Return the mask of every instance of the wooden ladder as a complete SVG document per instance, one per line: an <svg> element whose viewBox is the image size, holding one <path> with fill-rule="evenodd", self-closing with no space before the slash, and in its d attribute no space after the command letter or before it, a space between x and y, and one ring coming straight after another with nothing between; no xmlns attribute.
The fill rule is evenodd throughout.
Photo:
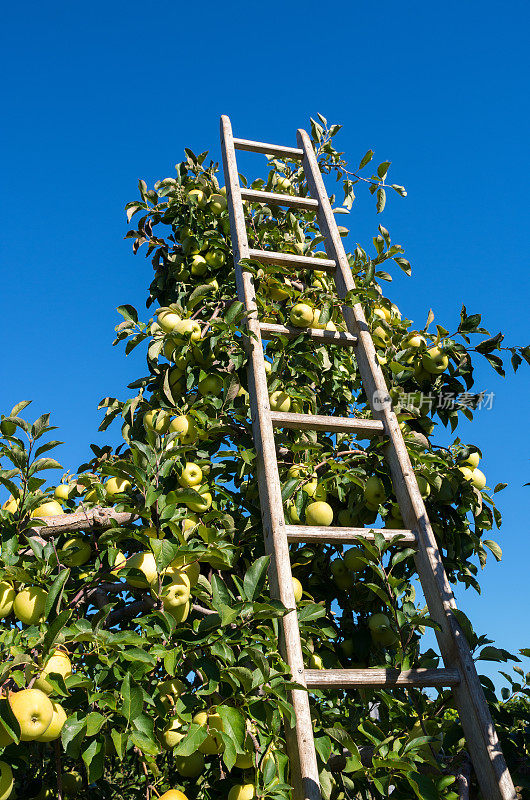
<svg viewBox="0 0 530 800"><path fill-rule="evenodd" d="M257 474L266 551L271 557L269 576L272 595L291 610L282 619L280 648L294 679L309 690L365 686L452 687L460 719L484 800L516 800L517 796L505 762L467 641L453 613L455 601L426 511L379 363L362 307L358 305L342 307L347 332L305 329L316 343L354 347L360 374L374 416L371 420L273 412L270 408L262 340L279 335L297 337L301 330L281 325L260 323L252 274L240 266L242 258L306 269L325 270L333 274L338 295L343 299L355 285L311 141L304 129L297 132L298 149L234 138L229 117L221 116L221 141L238 296L247 311L249 361L248 379L253 435L257 456ZM361 537L373 538L375 529L289 525L285 522L273 428L322 431L379 434L387 437L386 456L402 517L408 530L379 530L387 538L401 533L400 546L415 547L416 566L431 617L441 626L436 633L445 668L401 671L380 669L338 669L316 670L304 668L290 563L289 542L354 543ZM250 249L247 237L243 200L314 210L325 242L327 259ZM251 190L240 187L235 149L302 161L310 198ZM297 726L286 734L295 800L321 800L308 690L293 690L292 696Z"/></svg>

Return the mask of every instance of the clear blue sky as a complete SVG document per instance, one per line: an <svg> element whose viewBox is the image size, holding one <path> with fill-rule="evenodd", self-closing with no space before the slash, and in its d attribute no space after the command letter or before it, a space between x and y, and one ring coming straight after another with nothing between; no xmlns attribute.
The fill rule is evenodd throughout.
<svg viewBox="0 0 530 800"><path fill-rule="evenodd" d="M529 169L528 42L529 8L524 2L395 2L257 3L94 2L87 4L53 1L6 6L2 18L0 57L2 64L2 238L1 348L3 372L1 410L6 414L17 400L34 398L33 415L50 410L66 443L57 455L72 471L86 458L89 442L103 442L107 435L98 434L97 400L106 395L125 396L125 385L143 371L141 356L124 359L122 349L111 348L117 306L126 301L142 309L152 273L150 263L131 253L122 206L135 197L138 177L151 181L170 175L185 146L219 156L219 114L229 113L237 136L294 145L296 130L318 111L344 126L339 142L354 164L371 147L379 158L392 160L391 180L407 186L408 198L391 197L381 220L396 241L405 245L414 269L412 280L398 274L390 294L405 314L422 326L430 306L448 328L456 327L461 303L484 314L486 328L506 331L508 343L528 344L528 300L527 190ZM496 393L493 410L479 413L474 424L462 427L463 438L482 447L489 486L505 480L511 485L499 498L506 519L500 538L505 555L501 565L487 564L480 598L470 591L459 594L459 602L479 631L486 631L507 649L529 646L527 617L529 545L528 514L530 470L527 417L530 371L524 368L504 381L485 368L478 371L480 387ZM351 242L370 243L377 224L366 199L361 199L350 217Z"/></svg>

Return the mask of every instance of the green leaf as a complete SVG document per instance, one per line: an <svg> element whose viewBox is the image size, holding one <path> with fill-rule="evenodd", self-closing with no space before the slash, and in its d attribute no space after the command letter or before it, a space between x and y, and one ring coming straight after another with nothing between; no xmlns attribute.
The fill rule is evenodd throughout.
<svg viewBox="0 0 530 800"><path fill-rule="evenodd" d="M377 171L378 176L379 176L383 181L386 176L389 167L391 163L390 161L384 161L378 166Z"/></svg>
<svg viewBox="0 0 530 800"><path fill-rule="evenodd" d="M69 577L71 571L69 568L61 570L51 586L48 593L46 600L44 612L45 619L47 619L50 612L56 600L62 592L63 588Z"/></svg>
<svg viewBox="0 0 530 800"><path fill-rule="evenodd" d="M35 472L51 469L58 469L62 470L64 469L60 463L54 459L50 458L39 458L32 463L29 471L29 475L33 475Z"/></svg>
<svg viewBox="0 0 530 800"><path fill-rule="evenodd" d="M483 542L484 546L488 548L492 553L497 561L502 561L502 550L499 544L492 540L484 540Z"/></svg>
<svg viewBox="0 0 530 800"><path fill-rule="evenodd" d="M373 150L369 150L363 157L360 162L359 165L358 169L360 170L362 169L372 160L373 156Z"/></svg>
<svg viewBox="0 0 530 800"><path fill-rule="evenodd" d="M174 751L174 755L179 756L189 756L195 753L200 745L203 743L208 734L206 728L195 723L191 723L187 733Z"/></svg>
<svg viewBox="0 0 530 800"><path fill-rule="evenodd" d="M125 753L128 740L128 734L123 732L119 732L113 728L111 730L111 737L115 747L118 758L122 760Z"/></svg>
<svg viewBox="0 0 530 800"><path fill-rule="evenodd" d="M216 711L221 718L223 725L223 732L234 742L237 752L243 753L243 745L245 738L245 719L241 713L236 709L230 706L224 705L220 705L216 707Z"/></svg>
<svg viewBox="0 0 530 800"><path fill-rule="evenodd" d="M243 309L243 303L240 301L233 301L228 310L224 316L225 321L230 324L230 323L234 322L241 313Z"/></svg>
<svg viewBox="0 0 530 800"><path fill-rule="evenodd" d="M377 199L376 203L377 213L381 213L384 209L386 204L386 194L385 190L380 186L377 190Z"/></svg>
<svg viewBox="0 0 530 800"><path fill-rule="evenodd" d="M163 572L169 565L179 555L180 549L178 545L172 543L166 539L150 539L150 545L155 557L156 568L159 573Z"/></svg>
<svg viewBox="0 0 530 800"><path fill-rule="evenodd" d="M120 692L123 699L123 703L120 708L121 712L129 722L142 713L143 705L143 694L141 688L135 685L131 685L131 675L127 672L121 686Z"/></svg>
<svg viewBox="0 0 530 800"><path fill-rule="evenodd" d="M155 740L144 733L140 731L133 731L130 736L131 741L139 748L142 753L152 756L155 756L161 751Z"/></svg>
<svg viewBox="0 0 530 800"><path fill-rule="evenodd" d="M248 569L244 577L243 586L246 598L251 601L257 598L263 589L265 583L270 556L262 556Z"/></svg>
<svg viewBox="0 0 530 800"><path fill-rule="evenodd" d="M87 723L85 715L81 712L78 712L68 717L61 731L61 739L64 749L68 751L69 745L77 740L78 745L83 738L86 732Z"/></svg>
<svg viewBox="0 0 530 800"><path fill-rule="evenodd" d="M103 742L97 740L93 740L82 754L82 758L85 764L89 783L95 782L103 776L104 766L105 751Z"/></svg>

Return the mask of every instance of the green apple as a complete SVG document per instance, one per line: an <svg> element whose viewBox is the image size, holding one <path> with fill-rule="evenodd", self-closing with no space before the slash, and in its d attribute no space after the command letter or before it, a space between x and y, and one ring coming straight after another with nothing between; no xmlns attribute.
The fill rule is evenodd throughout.
<svg viewBox="0 0 530 800"><path fill-rule="evenodd" d="M345 551L343 558L346 568L353 573L359 572L364 570L366 566L365 551L357 547L352 547Z"/></svg>
<svg viewBox="0 0 530 800"><path fill-rule="evenodd" d="M27 625L35 625L44 620L44 611L48 594L45 590L40 587L28 587L18 592L14 600L13 609L15 616L22 622Z"/></svg>
<svg viewBox="0 0 530 800"><path fill-rule="evenodd" d="M373 510L377 509L379 505L386 501L386 492L382 481L376 476L370 476L367 481L364 490L364 495L365 501L368 507Z"/></svg>
<svg viewBox="0 0 530 800"><path fill-rule="evenodd" d="M187 686L183 681L178 678L171 678L163 681L158 684L158 690L161 701L164 707L167 711L171 710L174 706L177 698L188 690Z"/></svg>
<svg viewBox="0 0 530 800"><path fill-rule="evenodd" d="M21 728L20 740L25 741L31 741L44 734L53 719L53 705L47 695L39 689L31 688L11 693L8 699L11 710Z"/></svg>
<svg viewBox="0 0 530 800"><path fill-rule="evenodd" d="M339 589L344 590L352 588L354 583L353 576L346 566L344 561L340 557L331 562L331 571L335 583Z"/></svg>
<svg viewBox="0 0 530 800"><path fill-rule="evenodd" d="M305 524L311 526L322 526L326 527L331 526L333 519L333 509L327 502L320 501L309 503L305 510Z"/></svg>
<svg viewBox="0 0 530 800"><path fill-rule="evenodd" d="M165 434L169 428L170 416L168 412L162 409L152 409L143 414L143 424L146 430L154 432L158 434Z"/></svg>
<svg viewBox="0 0 530 800"><path fill-rule="evenodd" d="M203 481L203 472L199 465L187 462L178 479L180 486L187 488L198 486Z"/></svg>
<svg viewBox="0 0 530 800"><path fill-rule="evenodd" d="M291 309L290 316L290 321L293 326L300 328L306 328L310 327L313 321L314 309L309 305L305 303L298 303Z"/></svg>
<svg viewBox="0 0 530 800"><path fill-rule="evenodd" d="M226 210L227 206L227 202L224 196L220 194L212 194L209 199L209 207L214 215L219 216L222 212Z"/></svg>
<svg viewBox="0 0 530 800"><path fill-rule="evenodd" d="M4 761L0 761L0 800L7 800L12 796L14 785L14 777L10 765Z"/></svg>
<svg viewBox="0 0 530 800"><path fill-rule="evenodd" d="M165 333L171 333L176 327L181 320L181 316L174 311L166 309L160 309L156 312L158 324Z"/></svg>
<svg viewBox="0 0 530 800"><path fill-rule="evenodd" d="M371 614L368 625L373 642L385 646L391 646L397 642L397 636L392 629L390 620L387 615L380 613Z"/></svg>
<svg viewBox="0 0 530 800"><path fill-rule="evenodd" d="M291 399L288 394L281 390L276 390L269 395L270 407L272 411L288 412L291 406Z"/></svg>
<svg viewBox="0 0 530 800"><path fill-rule="evenodd" d="M52 705L53 713L52 719L45 732L36 738L36 741L43 742L50 742L59 739L64 725L67 719L67 714L63 707L55 701L51 701Z"/></svg>
<svg viewBox="0 0 530 800"><path fill-rule="evenodd" d="M391 312L386 307L377 305L372 308L372 316L383 320L390 323L391 317Z"/></svg>
<svg viewBox="0 0 530 800"><path fill-rule="evenodd" d="M435 346L435 347L430 348L422 355L422 365L426 372L435 375L441 374L448 367L448 357L445 355L440 347Z"/></svg>
<svg viewBox="0 0 530 800"><path fill-rule="evenodd" d="M223 388L223 380L220 375L215 375L210 375L203 379L198 384L198 391L203 397L208 396L218 397L222 392Z"/></svg>
<svg viewBox="0 0 530 800"><path fill-rule="evenodd" d="M182 777L195 778L202 774L205 769L205 762L203 754L197 751L188 756L176 756L173 758L173 762L177 771ZM182 797L174 797L173 800L186 800L185 796L181 793ZM158 800L163 800L163 796ZM171 800L170 797L165 800Z"/></svg>
<svg viewBox="0 0 530 800"><path fill-rule="evenodd" d="M16 595L16 592L13 586L7 581L0 581L0 619L4 619L11 613Z"/></svg>
<svg viewBox="0 0 530 800"><path fill-rule="evenodd" d="M355 516L351 512L349 509L341 509L338 513L338 519L340 527L356 527L357 520Z"/></svg>
<svg viewBox="0 0 530 800"><path fill-rule="evenodd" d="M51 517L64 514L64 511L61 505L56 500L50 499L42 503L31 512L31 517L39 517L37 518Z"/></svg>
<svg viewBox="0 0 530 800"><path fill-rule="evenodd" d="M208 265L213 269L218 269L224 265L226 261L226 257L224 252L219 249L214 249L206 251L205 259Z"/></svg>
<svg viewBox="0 0 530 800"><path fill-rule="evenodd" d="M303 592L303 587L300 581L296 577L292 577L292 581L295 603L297 604L301 601Z"/></svg>
<svg viewBox="0 0 530 800"><path fill-rule="evenodd" d="M429 483L423 475L417 473L416 477L418 486L419 487L422 498L425 499L430 495L431 491L431 487Z"/></svg>
<svg viewBox="0 0 530 800"><path fill-rule="evenodd" d="M16 424L8 419L3 418L0 424L0 429L1 433L5 436L14 436L16 431Z"/></svg>
<svg viewBox="0 0 530 800"><path fill-rule="evenodd" d="M66 797L75 796L81 792L83 788L83 779L79 772L73 770L63 773L62 780L63 791Z"/></svg>
<svg viewBox="0 0 530 800"><path fill-rule="evenodd" d="M228 794L228 800L252 800L256 797L254 784L235 784L230 790Z"/></svg>
<svg viewBox="0 0 530 800"><path fill-rule="evenodd" d="M192 256L191 263L191 274L198 277L203 275L207 273L208 269L208 264L205 258L199 254L197 254Z"/></svg>
<svg viewBox="0 0 530 800"><path fill-rule="evenodd" d="M191 256L199 254L200 250L197 240L195 239L193 235L183 238L182 243L182 250L185 256Z"/></svg>
<svg viewBox="0 0 530 800"><path fill-rule="evenodd" d="M320 670L324 669L324 666L322 658L317 652L311 654L309 658L308 663L310 669L316 669Z"/></svg>
<svg viewBox="0 0 530 800"><path fill-rule="evenodd" d="M127 575L126 581L129 585L136 588L147 588L157 580L158 576L155 559L152 552L138 552L129 557L126 564L127 569L135 569L143 573L143 577Z"/></svg>

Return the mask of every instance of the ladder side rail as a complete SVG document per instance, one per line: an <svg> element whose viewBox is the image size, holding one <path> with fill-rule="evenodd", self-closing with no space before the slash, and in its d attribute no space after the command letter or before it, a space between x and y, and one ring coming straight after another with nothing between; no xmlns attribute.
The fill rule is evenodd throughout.
<svg viewBox="0 0 530 800"><path fill-rule="evenodd" d="M431 615L442 627L436 634L445 666L459 669L462 678L460 686L454 688L456 703L479 783L486 800L516 800L517 796L503 755L468 644L452 612L456 606L453 593L447 578L435 537L429 522L398 421L392 408L384 377L378 362L370 331L361 304L342 307L348 331L359 338L356 354L365 392L375 417L383 421L390 441L386 452L394 488L406 525L417 532L418 548L415 557L417 569ZM311 141L307 133L299 129L297 136L299 145L304 151L303 167L311 195L319 201L318 221L325 240L328 257L334 259L337 264L335 279L339 296L344 298L348 291L356 288ZM374 407L373 400L375 392L379 403Z"/></svg>
<svg viewBox="0 0 530 800"><path fill-rule="evenodd" d="M237 292L247 311L247 325L250 335L246 341L249 355L248 374L248 385L251 409L253 437L257 453L257 474L266 552L271 556L269 578L272 596L280 600L288 608L293 609L282 618L280 626L280 648L295 681L305 686L303 657L293 588L289 548L285 529L282 498L271 417L263 349L258 318L255 292L251 274L241 268L239 261L250 256L230 119L223 115L221 119L221 142L236 275ZM317 759L315 750L308 692L301 689L292 691L291 696L296 718L296 728L291 730L286 724L286 731L293 786L297 800L321 800Z"/></svg>

